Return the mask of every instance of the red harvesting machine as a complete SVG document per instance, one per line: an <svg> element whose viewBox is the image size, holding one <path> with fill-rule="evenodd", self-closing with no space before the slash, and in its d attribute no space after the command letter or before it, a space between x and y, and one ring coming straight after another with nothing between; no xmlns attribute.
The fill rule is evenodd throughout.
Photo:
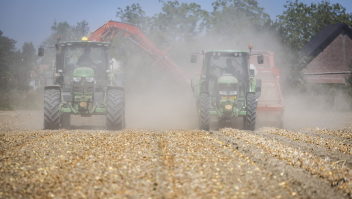
<svg viewBox="0 0 352 199"><path fill-rule="evenodd" d="M264 60L264 64L258 64L257 60L255 56L250 56L250 63L254 65L257 71L256 78L262 79L261 95L258 101L257 108L258 122L258 126L265 124L265 126L271 125L277 127L283 128L283 115L285 108L281 92L280 85L280 73L279 69L275 66L274 53L269 51L261 50L253 50L252 53L255 54L263 54Z"/></svg>

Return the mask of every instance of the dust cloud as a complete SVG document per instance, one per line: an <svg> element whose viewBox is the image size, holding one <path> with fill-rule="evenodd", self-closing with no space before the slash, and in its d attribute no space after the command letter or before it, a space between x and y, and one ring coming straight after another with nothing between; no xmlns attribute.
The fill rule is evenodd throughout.
<svg viewBox="0 0 352 199"><path fill-rule="evenodd" d="M232 37L227 37L217 34L203 35L189 42L180 42L175 44L170 51L169 56L176 64L190 74L192 78L196 77L199 70L199 57L197 64L190 64L190 54L204 50L217 49L221 50L223 49L248 50L248 45L253 43L253 50L265 50L274 52L276 67L280 68L281 83L281 87L285 109L283 117L284 128L291 129L297 129L305 127L317 127L321 128L330 127L328 128L342 126L352 116L349 96L340 90L336 91L333 95L318 94L308 89L304 91L292 89L286 83L285 77L289 72L288 68L292 65L293 55L291 50L282 45L278 36L270 31L263 31L259 32L254 28L250 28ZM153 66L149 63L144 63L143 56L139 56L134 67L129 66L127 73L126 84L126 114L127 128L170 129L193 129L198 128L198 120L195 101L190 85L179 83L160 65ZM258 114L258 123L257 128L267 126L278 127L279 117L274 113L267 113L263 114ZM241 128L242 124L238 120L233 128ZM321 93L328 92L328 88L323 88Z"/></svg>
<svg viewBox="0 0 352 199"><path fill-rule="evenodd" d="M142 53L134 61L135 65L128 66L126 73L126 87L125 91L126 113L126 128L163 129L196 129L198 126L198 120L195 99L192 94L190 86L184 82L179 82L170 75L169 71L161 65L157 64L153 66L149 63L145 63Z"/></svg>

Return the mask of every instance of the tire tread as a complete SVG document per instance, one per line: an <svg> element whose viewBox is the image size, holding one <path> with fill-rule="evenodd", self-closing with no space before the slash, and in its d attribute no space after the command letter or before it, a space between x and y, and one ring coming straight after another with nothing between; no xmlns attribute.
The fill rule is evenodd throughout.
<svg viewBox="0 0 352 199"><path fill-rule="evenodd" d="M255 96L255 94L249 93L247 96L247 110L246 125L246 129L249 130L253 131L255 130L256 120L256 116L257 104Z"/></svg>
<svg viewBox="0 0 352 199"><path fill-rule="evenodd" d="M210 128L210 118L209 120L210 114L210 98L209 94L205 93L201 93L200 96L199 106L200 106L199 110L200 114L199 119L199 125L201 130L206 130L207 132Z"/></svg>
<svg viewBox="0 0 352 199"><path fill-rule="evenodd" d="M47 129L59 129L60 127L60 90L56 89L46 89L44 92L44 128Z"/></svg>
<svg viewBox="0 0 352 199"><path fill-rule="evenodd" d="M108 129L111 130L121 130L124 128L125 124L124 125L125 120L125 116L124 111L125 113L124 106L124 95L123 91L119 90L108 90L107 92L106 103L107 107L106 111L107 115L106 114L107 119L106 124Z"/></svg>

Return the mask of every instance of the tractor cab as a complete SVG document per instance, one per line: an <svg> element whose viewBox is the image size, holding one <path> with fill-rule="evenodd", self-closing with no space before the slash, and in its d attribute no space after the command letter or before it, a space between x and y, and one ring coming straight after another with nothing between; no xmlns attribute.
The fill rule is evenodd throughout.
<svg viewBox="0 0 352 199"><path fill-rule="evenodd" d="M248 72L247 61L248 53L244 52L222 52L219 51L215 52L209 52L205 53L205 62L203 67L202 74L206 76L206 81L208 82L209 92L210 96L214 98L225 99L225 98L234 99L238 96L243 97L245 93L246 82L245 79L248 79Z"/></svg>
<svg viewBox="0 0 352 199"><path fill-rule="evenodd" d="M59 44L61 48L61 57L62 64L57 66L61 69L63 76L62 80L66 88L70 89L74 83L82 82L80 81L84 80L89 83L93 81L96 85L95 89L100 90L102 89L106 80L106 76L109 71L108 43L96 42L85 42L63 42Z"/></svg>

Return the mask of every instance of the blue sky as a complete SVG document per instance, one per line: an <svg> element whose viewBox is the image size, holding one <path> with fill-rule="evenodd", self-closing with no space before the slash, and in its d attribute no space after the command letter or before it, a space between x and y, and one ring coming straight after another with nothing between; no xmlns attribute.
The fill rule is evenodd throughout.
<svg viewBox="0 0 352 199"><path fill-rule="evenodd" d="M90 31L95 30L109 20L117 20L116 13L118 7L124 8L128 5L138 2L149 17L160 12L162 4L157 0L108 0L32 0L0 0L0 29L4 35L17 41L16 47L20 49L24 42L33 42L35 47L39 47L40 43L51 34L51 27L55 19L59 22L67 21L71 25L84 20L89 22ZM264 8L266 12L270 15L273 20L276 16L283 13L285 0L258 0L259 5ZM182 2L190 3L194 2L201 5L202 8L208 11L212 11L211 3L216 0L179 0L180 4ZM330 0L331 3L339 3L343 5L350 14L352 11L352 0ZM299 0L310 5L311 2L321 2L321 0Z"/></svg>

